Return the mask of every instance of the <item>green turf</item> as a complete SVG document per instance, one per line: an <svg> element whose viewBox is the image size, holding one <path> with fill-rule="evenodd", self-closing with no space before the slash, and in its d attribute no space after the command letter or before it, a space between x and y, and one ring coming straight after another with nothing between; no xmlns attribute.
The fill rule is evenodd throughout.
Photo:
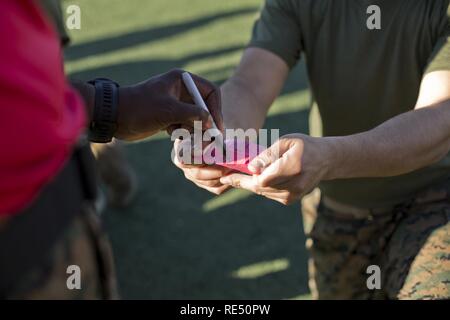
<svg viewBox="0 0 450 320"><path fill-rule="evenodd" d="M183 177L182 173L172 165L170 159L171 143L167 136L160 134L150 140L127 145L127 153L140 178L140 191L134 204L125 210L108 210L105 214L105 224L113 244L122 298L181 299L308 299L306 255L299 205L285 207L273 202L236 189L218 198L197 188ZM129 84L176 67L200 74L218 83L222 82L231 74L250 35L251 27L261 4L261 0L230 0L224 1L202 0L114 0L85 0L81 1L65 1L65 5L80 4L82 16L82 30L71 32L72 46L66 51L66 70L71 76L83 79L103 76L112 78L123 84ZM266 128L280 128L282 134L293 132L308 132L308 94L303 65L299 65L292 73L282 95L273 106L266 124Z"/></svg>

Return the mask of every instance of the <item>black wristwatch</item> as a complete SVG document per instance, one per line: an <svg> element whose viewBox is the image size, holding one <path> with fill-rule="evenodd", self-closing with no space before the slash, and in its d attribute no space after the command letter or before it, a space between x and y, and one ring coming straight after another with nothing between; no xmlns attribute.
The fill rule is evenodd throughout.
<svg viewBox="0 0 450 320"><path fill-rule="evenodd" d="M103 78L98 78L87 82L95 86L95 103L93 113L93 118L89 127L89 140L98 143L106 143L111 141L116 131L117 127L118 90L119 86L116 82L109 79Z"/></svg>

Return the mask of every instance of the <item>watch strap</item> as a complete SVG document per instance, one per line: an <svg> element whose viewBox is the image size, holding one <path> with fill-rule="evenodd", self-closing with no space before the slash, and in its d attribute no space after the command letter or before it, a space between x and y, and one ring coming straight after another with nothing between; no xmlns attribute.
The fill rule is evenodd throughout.
<svg viewBox="0 0 450 320"><path fill-rule="evenodd" d="M89 140L98 143L106 143L111 141L116 131L117 125L118 90L119 86L116 82L109 79L103 78L98 78L88 82L95 86L95 103L93 113L93 118L90 124L89 131Z"/></svg>

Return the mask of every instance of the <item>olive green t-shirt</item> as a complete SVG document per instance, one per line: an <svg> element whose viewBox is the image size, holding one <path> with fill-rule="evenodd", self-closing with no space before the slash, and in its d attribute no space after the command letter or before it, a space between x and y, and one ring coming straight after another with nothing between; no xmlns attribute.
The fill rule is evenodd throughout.
<svg viewBox="0 0 450 320"><path fill-rule="evenodd" d="M450 70L450 53L449 0L267 0L254 27L252 39L249 46L266 49L281 57L290 67L294 66L302 54L306 59L307 71L314 101L318 106L322 120L323 136L340 136L366 131L399 114L413 109L417 101L421 80L426 73L438 70ZM450 176L450 155L438 163L411 173L395 177L346 179L322 182L320 186L322 193L339 201L361 207L377 207L397 204L410 198L417 192ZM368 5L377 5L380 9L381 29L368 30L367 21L370 16L367 12Z"/></svg>

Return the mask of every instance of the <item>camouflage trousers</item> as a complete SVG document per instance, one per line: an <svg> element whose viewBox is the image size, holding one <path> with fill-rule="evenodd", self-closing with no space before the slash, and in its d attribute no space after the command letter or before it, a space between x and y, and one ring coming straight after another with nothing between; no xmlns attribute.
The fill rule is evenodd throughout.
<svg viewBox="0 0 450 320"><path fill-rule="evenodd" d="M101 228L98 216L89 205L84 208L82 213L76 217L64 234L47 255L45 263L36 267L30 272L22 277L21 281L15 287L6 298L11 299L114 299L118 298L116 281L111 249L109 242ZM69 289L67 285L68 276L67 268L72 265L78 266L80 271L80 289L75 288Z"/></svg>
<svg viewBox="0 0 450 320"><path fill-rule="evenodd" d="M306 246L310 254L308 266L310 279L309 284L313 297L317 299L450 299L450 192L442 188L427 192L406 204L394 208L383 213L346 206L340 206L321 197L319 188L302 199L302 208L305 233L307 237ZM381 289L368 288L367 281L371 274L367 268L372 265L379 266Z"/></svg>

